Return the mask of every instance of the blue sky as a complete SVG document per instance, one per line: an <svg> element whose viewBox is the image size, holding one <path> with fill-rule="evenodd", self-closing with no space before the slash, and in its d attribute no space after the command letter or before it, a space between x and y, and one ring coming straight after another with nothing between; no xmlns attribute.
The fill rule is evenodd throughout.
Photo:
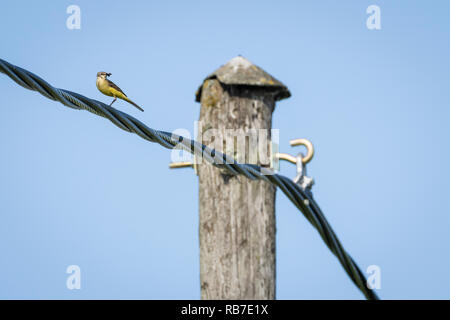
<svg viewBox="0 0 450 320"><path fill-rule="evenodd" d="M5 2L0 21L2 33L1 58L38 74L56 87L68 89L109 103L110 99L97 91L94 78L99 70L113 73L112 80L147 111L142 113L122 101L114 106L132 114L151 127L167 131L183 128L192 131L199 114L199 106L193 95L205 76L240 53L287 85L293 97L278 103L273 116L273 128L280 129L281 152L296 153L289 145L289 139L304 137L312 140L317 152L307 171L315 178L314 195L346 249L363 269L375 264L381 267L381 299L449 299L450 206L447 200L450 183L448 138L450 134L449 41L448 1L318 1L236 1L218 2L149 1L117 2L109 1ZM0 75L0 248L0 298L117 299L199 299L198 181L192 170L169 171L170 151L115 128L110 122L83 111L75 111L18 86L4 75ZM359 299L363 298L313 228L280 191L276 203L277 227L277 299ZM366 8L373 3L381 8L381 30L366 29ZM66 267L75 264L81 267L81 290L66 289ZM66 29L67 7L73 3L81 7L81 30ZM281 172L293 178L296 168L283 162Z"/></svg>

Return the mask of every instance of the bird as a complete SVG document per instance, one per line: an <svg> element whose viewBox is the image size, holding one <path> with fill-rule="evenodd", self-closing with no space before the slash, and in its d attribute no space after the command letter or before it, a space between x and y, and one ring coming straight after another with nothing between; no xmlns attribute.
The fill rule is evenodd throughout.
<svg viewBox="0 0 450 320"><path fill-rule="evenodd" d="M144 112L144 109L143 109L130 99L127 96L119 87L107 78L107 77L111 76L111 73L103 72L98 72L97 75L96 85L99 91L105 95L114 97L114 99L109 106L111 106L118 98L127 101L141 111Z"/></svg>

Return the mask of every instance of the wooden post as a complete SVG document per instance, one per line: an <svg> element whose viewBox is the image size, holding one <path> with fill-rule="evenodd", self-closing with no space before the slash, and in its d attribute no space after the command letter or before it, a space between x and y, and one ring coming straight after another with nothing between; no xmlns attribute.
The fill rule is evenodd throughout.
<svg viewBox="0 0 450 320"><path fill-rule="evenodd" d="M263 181L252 181L242 176L233 176L208 164L198 165L199 185L199 201L200 275L202 299L275 299L275 187ZM226 139L229 129L240 130L245 135L250 129L267 129L269 139L273 112L276 101L290 96L288 89L280 82L241 56L237 56L206 78L196 94L196 101L201 103L199 130L203 135L197 138L206 145L224 152L230 147L230 140L227 145ZM243 154L235 152L233 156L243 159ZM258 165L267 165L258 159ZM233 139L232 144L240 144ZM248 163L248 153L244 157ZM247 145L245 153L249 152Z"/></svg>

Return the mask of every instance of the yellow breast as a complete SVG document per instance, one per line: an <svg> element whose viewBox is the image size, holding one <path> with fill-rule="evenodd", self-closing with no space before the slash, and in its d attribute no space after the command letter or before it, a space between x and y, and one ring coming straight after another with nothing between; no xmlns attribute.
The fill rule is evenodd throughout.
<svg viewBox="0 0 450 320"><path fill-rule="evenodd" d="M113 94L112 94L109 86L106 80L99 77L97 77L96 85L100 92L101 92L106 95L111 96L113 96Z"/></svg>

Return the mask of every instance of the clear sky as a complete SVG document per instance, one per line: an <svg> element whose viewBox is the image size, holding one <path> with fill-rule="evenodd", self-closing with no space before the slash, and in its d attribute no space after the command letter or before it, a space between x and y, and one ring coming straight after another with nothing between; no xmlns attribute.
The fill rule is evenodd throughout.
<svg viewBox="0 0 450 320"><path fill-rule="evenodd" d="M67 89L108 103L112 100L98 92L94 84L97 71L111 71L113 81L146 110L143 114L124 102L116 102L115 107L128 112L153 128L168 131L183 127L191 132L200 113L193 95L205 76L240 53L287 85L293 96L276 104L272 126L280 130L281 151L294 154L299 150L289 147L289 139L305 137L313 141L317 152L307 171L315 178L314 195L347 251L365 271L370 264L381 267L381 299L416 299L449 298L450 242L449 166L450 64L448 1L375 0L333 1L120 1L14 1L3 3L0 24L2 39L1 58L35 73L57 87ZM0 298L27 298L90 299L95 298L200 299L198 232L198 180L191 169L169 171L170 151L118 129L108 121L84 111L72 110L21 87L0 73ZM280 191L276 201L277 233L277 299L358 299L363 298L315 230ZM74 4L81 8L81 30L69 30L66 26L67 6ZM381 30L367 30L367 6L375 4L381 8ZM81 290L67 290L67 266L78 265L81 269ZM293 178L295 167L283 162L281 172Z"/></svg>

